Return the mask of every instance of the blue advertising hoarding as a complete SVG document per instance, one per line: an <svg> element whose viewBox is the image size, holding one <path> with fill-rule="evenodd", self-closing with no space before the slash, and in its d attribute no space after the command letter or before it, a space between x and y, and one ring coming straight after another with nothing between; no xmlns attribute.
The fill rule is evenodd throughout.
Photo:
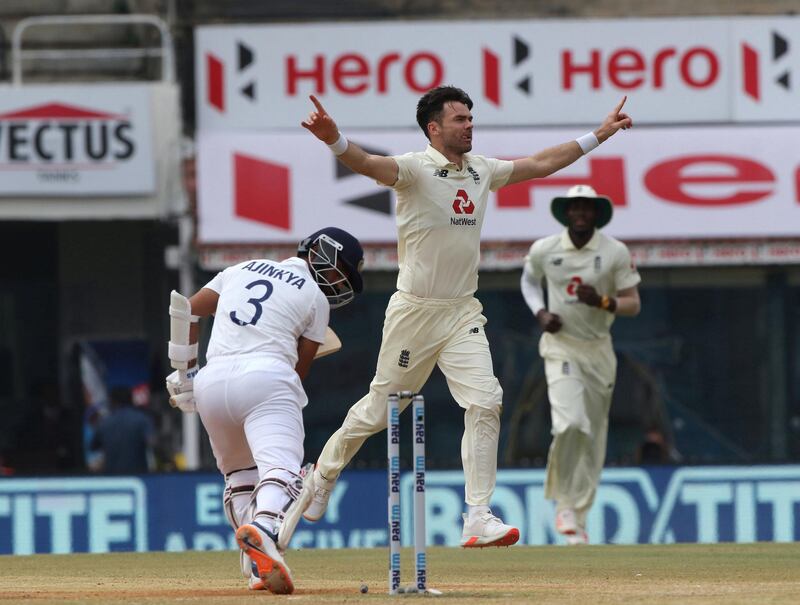
<svg viewBox="0 0 800 605"><path fill-rule="evenodd" d="M217 550L235 548L235 542L222 510L223 480L216 474L188 473L130 477L0 478L0 554L66 553L77 552ZM788 466L615 468L605 470L587 526L591 544L754 542L758 541L800 541L800 464ZM386 472L377 471L346 471L336 486L325 517L318 524L300 523L291 545L296 548L374 547L387 545L387 505ZM495 513L521 530L521 544L537 545L561 542L553 527L554 505L544 499L544 470L500 470L492 506ZM461 535L463 503L463 474L459 471L431 471L427 473L427 544L457 546ZM408 472L401 478L402 518L402 542L410 546L413 478Z"/></svg>

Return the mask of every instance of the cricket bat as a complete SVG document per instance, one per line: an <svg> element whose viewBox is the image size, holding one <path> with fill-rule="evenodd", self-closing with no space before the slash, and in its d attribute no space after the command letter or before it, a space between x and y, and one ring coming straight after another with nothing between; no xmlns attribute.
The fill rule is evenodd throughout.
<svg viewBox="0 0 800 605"><path fill-rule="evenodd" d="M339 351L342 347L341 341L334 331L329 327L327 327L324 343L320 345L314 358L317 359Z"/></svg>

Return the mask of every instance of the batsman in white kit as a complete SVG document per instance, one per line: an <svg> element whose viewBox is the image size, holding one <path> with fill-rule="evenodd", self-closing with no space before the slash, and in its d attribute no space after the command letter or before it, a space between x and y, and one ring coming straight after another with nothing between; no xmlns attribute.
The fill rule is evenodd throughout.
<svg viewBox="0 0 800 605"><path fill-rule="evenodd" d="M196 409L208 434L217 465L225 478L224 509L241 549L242 571L251 589L283 594L294 592L293 578L282 556L301 516L313 496L313 471L302 468L304 431L302 412L308 401L301 382L315 357L334 351L341 345L328 326L330 309L346 305L362 290L363 251L357 238L340 229L329 227L316 232L300 243L297 256L280 262L264 259L246 261L223 270L189 299L173 291L170 304L171 328L169 356L175 371L166 379L172 405L190 413ZM197 369L198 318L214 314L215 318L203 369Z"/></svg>
<svg viewBox="0 0 800 605"><path fill-rule="evenodd" d="M302 125L324 142L345 166L396 190L399 270L397 289L387 308L376 373L367 395L351 407L340 429L327 441L314 469L315 495L304 516L312 522L322 517L338 476L367 438L386 427L387 395L402 391L419 392L436 364L446 377L451 394L465 412L465 426L461 446L467 512L463 517L462 547L508 546L519 541L519 531L492 514L489 505L495 487L503 389L494 375L481 304L474 296L477 289L481 231L490 191L525 180L545 177L569 165L621 129L631 126L631 119L621 112L624 98L593 133L511 162L472 154L472 101L463 90L450 86L439 86L424 94L417 104L417 122L430 143L424 151L389 157L367 153L340 133L336 124L315 96L310 98L316 108Z"/></svg>
<svg viewBox="0 0 800 605"><path fill-rule="evenodd" d="M575 185L562 197L555 198L551 205L552 214L566 227L561 233L538 240L532 245L526 258L521 283L522 295L543 329L538 351L544 360L551 412L553 438L548 455L545 497L556 501L556 528L570 544L587 544L586 518L594 499L605 458L608 427L608 417L615 381L617 361L613 350L610 328L616 316L636 316L641 306L637 287L640 277L624 244L600 231L611 220L613 209L610 198L598 195L590 185ZM541 282L545 279L549 304L545 305Z"/></svg>

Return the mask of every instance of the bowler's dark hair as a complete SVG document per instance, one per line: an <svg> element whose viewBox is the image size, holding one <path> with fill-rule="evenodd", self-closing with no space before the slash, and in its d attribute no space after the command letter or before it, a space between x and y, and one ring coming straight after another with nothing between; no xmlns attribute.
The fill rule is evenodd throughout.
<svg viewBox="0 0 800 605"><path fill-rule="evenodd" d="M417 105L416 116L417 122L427 138L431 139L427 130L427 125L432 121L440 122L445 104L451 102L460 102L467 106L468 109L472 109L473 103L469 96L462 89L452 86L440 86L430 90L421 97Z"/></svg>

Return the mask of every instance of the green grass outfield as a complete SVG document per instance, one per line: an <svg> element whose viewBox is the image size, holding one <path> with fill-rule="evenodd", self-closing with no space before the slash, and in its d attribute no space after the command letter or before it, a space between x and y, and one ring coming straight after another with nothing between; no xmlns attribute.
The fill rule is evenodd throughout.
<svg viewBox="0 0 800 605"><path fill-rule="evenodd" d="M467 550L456 548L429 548L429 586L443 590L444 595L387 597L388 549L318 550L290 550L286 556L295 578L296 592L288 597L249 592L239 575L237 552L121 553L106 555L62 555L0 556L0 602L55 603L104 603L123 600L129 603L248 603L263 599L291 603L381 603L420 599L458 603L564 603L569 605L619 603L757 604L800 603L800 544L759 544L550 547L515 547L504 549ZM411 549L404 549L403 585L412 583ZM368 594L359 593L362 582L369 586Z"/></svg>

